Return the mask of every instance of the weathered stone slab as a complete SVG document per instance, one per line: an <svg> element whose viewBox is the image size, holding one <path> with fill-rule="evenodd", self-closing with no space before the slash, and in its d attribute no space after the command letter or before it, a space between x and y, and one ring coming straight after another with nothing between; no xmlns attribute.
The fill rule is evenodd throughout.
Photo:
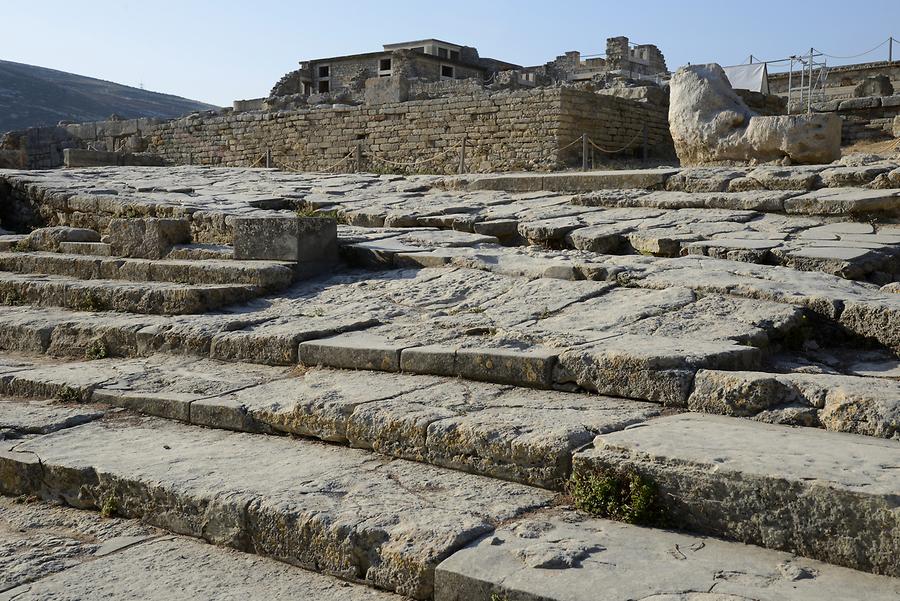
<svg viewBox="0 0 900 601"><path fill-rule="evenodd" d="M900 191L893 189L872 190L853 188L825 188L784 200L785 211L790 214L833 215L847 215L873 213L887 213L892 214L900 212Z"/></svg>
<svg viewBox="0 0 900 601"><path fill-rule="evenodd" d="M892 467L900 464L900 446L895 442L811 429L798 429L715 416L685 414L654 420L647 425L598 437L592 449L575 454L574 470L586 474L598 469L633 470L656 483L659 489L658 497L675 523L695 531L719 535L867 571L895 576L900 574L895 552L900 541L900 514L896 491L900 490L900 474Z"/></svg>
<svg viewBox="0 0 900 601"><path fill-rule="evenodd" d="M603 520L589 519L568 510L544 512L502 527L442 562L435 573L435 601L464 601L488 599L567 601L780 601L842 601L846 598L887 601L900 594L900 583L895 579L862 573L780 552L678 532L643 528Z"/></svg>
<svg viewBox="0 0 900 601"><path fill-rule="evenodd" d="M33 502L17 504L11 499L0 498L0 546L4 551L0 564L0 597L3 601L20 600L99 601L103 599L165 599L176 595L200 601L243 598L295 599L298 594L328 601L346 600L399 601L397 596L310 572L269 559L207 544L188 538L168 536L162 531L141 524L137 521L98 516L94 513Z"/></svg>
<svg viewBox="0 0 900 601"><path fill-rule="evenodd" d="M695 377L693 389L687 405L693 411L747 417L759 416L765 418L764 412L782 405L797 404L807 408L797 425L819 425L829 430L887 438L900 439L900 382L884 378L821 374L780 374L756 372L700 370Z"/></svg>
<svg viewBox="0 0 900 601"><path fill-rule="evenodd" d="M307 366L317 365L347 369L363 369L396 372L400 371L400 352L411 344L391 341L378 336L362 332L358 333L353 332L323 339L304 342L299 345L299 362Z"/></svg>
<svg viewBox="0 0 900 601"><path fill-rule="evenodd" d="M695 372L702 367L716 367L728 369L747 368L758 364L760 357L759 349L723 341L706 341L701 339L623 334L610 336L606 339L586 346L565 350L559 357L560 371L554 374L555 382L561 384L573 382L586 389L609 395L652 401L674 406L684 406L687 402Z"/></svg>
<svg viewBox="0 0 900 601"><path fill-rule="evenodd" d="M22 443L13 451L0 452L0 485L4 494L37 494L46 498L59 498L76 507L96 508L114 501L117 513L180 533L255 552L421 599L432 596L434 566L469 541L490 531L495 524L550 502L550 494L531 488L409 462L383 459L366 452L302 441L207 430L152 418L140 420L96 422Z"/></svg>
<svg viewBox="0 0 900 601"><path fill-rule="evenodd" d="M159 259L165 256L174 245L189 243L191 239L191 232L189 220L183 219L131 218L129 219L114 219L109 222L107 240L113 254L117 256L138 258Z"/></svg>
<svg viewBox="0 0 900 601"><path fill-rule="evenodd" d="M456 354L456 371L459 376L473 380L542 388L551 388L553 381L553 370L559 351L551 349L535 348L522 349L506 348L460 348Z"/></svg>
<svg viewBox="0 0 900 601"><path fill-rule="evenodd" d="M79 425L102 417L104 413L102 409L86 407L80 407L60 404L47 401L23 401L0 399L0 439L16 437L32 434L44 434Z"/></svg>
<svg viewBox="0 0 900 601"><path fill-rule="evenodd" d="M232 220L234 253L234 258L238 260L263 260L286 261L327 266L337 260L337 224L333 219L321 218L301 218L294 216L267 216L265 217L237 217Z"/></svg>

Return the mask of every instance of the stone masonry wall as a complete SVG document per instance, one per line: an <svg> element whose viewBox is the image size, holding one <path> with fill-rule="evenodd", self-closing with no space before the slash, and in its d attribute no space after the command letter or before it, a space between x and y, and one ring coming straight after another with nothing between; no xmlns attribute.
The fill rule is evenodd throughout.
<svg viewBox="0 0 900 601"><path fill-rule="evenodd" d="M644 139L644 126L646 126L648 153L651 157L664 158L674 156L674 149L669 130L666 106L648 102L644 103L622 98L571 89L563 88L560 136L563 148L585 133L603 150L620 152L604 152L594 149L593 154L596 165L607 161L611 158L641 157ZM562 161L568 164L581 164L582 145L577 143L562 152Z"/></svg>
<svg viewBox="0 0 900 601"><path fill-rule="evenodd" d="M454 172L459 165L459 148L465 136L467 142L466 165L469 171L549 170L581 165L581 145L559 150L586 132L599 146L612 149L629 146L614 158L640 156L643 126L646 122L651 156L670 158L672 154L665 106L566 88L540 88L497 92L477 91L467 95L380 105L298 109L287 111L246 113L199 113L165 122L129 122L67 126L65 140L54 142L56 146L113 150L109 145L160 155L167 163L233 166L262 166L268 150L275 166L290 169L348 171L355 170L355 149L360 144L363 170L444 173ZM41 168L61 166L62 151L54 164L24 164L20 167ZM26 147L21 152L42 157L42 147ZM597 154L598 165L613 156Z"/></svg>
<svg viewBox="0 0 900 601"><path fill-rule="evenodd" d="M406 102L380 106L306 110L284 113L245 114L210 117L193 116L161 125L149 137L148 151L158 153L170 162L243 166L255 164L268 148L276 165L303 170L353 170L355 155L336 165L362 143L363 169L450 172L456 169L459 159L458 149L464 136L467 140L467 168L472 171L495 171L549 169L580 164L580 148L560 154L558 150L585 131L601 146L619 148L638 138L635 146L639 149L643 122L647 123L652 156L669 156L670 144L665 109L628 100L567 89L553 88ZM412 167L400 165L420 161Z"/></svg>

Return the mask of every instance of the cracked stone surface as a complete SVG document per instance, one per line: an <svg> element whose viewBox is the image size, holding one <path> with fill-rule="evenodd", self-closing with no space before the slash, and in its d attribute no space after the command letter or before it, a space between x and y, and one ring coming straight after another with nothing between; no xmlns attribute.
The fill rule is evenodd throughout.
<svg viewBox="0 0 900 601"><path fill-rule="evenodd" d="M46 499L60 499L75 507L97 508L114 498L118 513L175 532L266 555L420 599L432 596L434 566L462 545L493 529L494 525L549 502L551 494L533 488L399 460L392 461L364 451L330 447L319 443L201 429L154 418L134 419L124 418L94 422L37 438L0 454L3 494L35 493Z"/></svg>
<svg viewBox="0 0 900 601"><path fill-rule="evenodd" d="M132 520L99 517L92 513L34 502L20 503L0 496L0 599L22 601L128 599L169 598L174 594L200 600L232 600L252 598L293 599L300 593L324 600L348 600L399 601L401 597L304 571L264 558L206 544L193 539L174 536Z"/></svg>
<svg viewBox="0 0 900 601"><path fill-rule="evenodd" d="M695 531L711 533L762 546L786 550L839 565L895 576L900 575L895 552L900 539L897 494L900 489L900 446L897 442L839 433L824 433L811 429L794 429L725 417L685 414L658 419L634 428L599 436L591 449L575 454L574 469L587 475L597 469L633 470L649 478L659 487L659 497L675 524Z"/></svg>
<svg viewBox="0 0 900 601"><path fill-rule="evenodd" d="M435 601L501 598L517 601L537 598L564 601L588 599L600 601L778 601L785 599L808 601L854 598L886 601L900 595L900 584L896 579L874 576L783 553L678 532L642 528L604 520L591 519L564 508L537 514L503 527L444 561L437 569Z"/></svg>

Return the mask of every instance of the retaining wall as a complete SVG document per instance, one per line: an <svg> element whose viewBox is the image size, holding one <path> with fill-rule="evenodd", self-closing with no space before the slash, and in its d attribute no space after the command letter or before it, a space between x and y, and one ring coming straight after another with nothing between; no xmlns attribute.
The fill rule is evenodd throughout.
<svg viewBox="0 0 900 601"><path fill-rule="evenodd" d="M102 151L117 148L159 154L167 163L233 166L263 165L261 158L269 151L275 166L301 170L352 171L356 166L354 149L361 144L364 169L390 171L402 170L441 173L456 171L462 139L467 138L467 168L471 171L551 170L581 164L581 145L560 151L585 132L602 148L626 150L603 158L640 156L646 123L649 156L667 158L673 156L665 106L566 88L547 88L476 94L380 105L301 109L281 112L241 113L204 113L162 122L146 120L119 122L114 128L108 124L84 124L62 128L65 140L52 142L58 147L92 147ZM61 166L62 152L49 153L29 145L19 154L28 157L27 168ZM416 161L420 163L411 169L400 165ZM57 162L44 158L58 156Z"/></svg>

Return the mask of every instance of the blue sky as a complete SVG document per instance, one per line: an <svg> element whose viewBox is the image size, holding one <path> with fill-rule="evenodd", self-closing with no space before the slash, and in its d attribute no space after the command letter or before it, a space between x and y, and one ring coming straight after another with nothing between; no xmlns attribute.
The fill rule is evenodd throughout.
<svg viewBox="0 0 900 601"><path fill-rule="evenodd" d="M635 43L656 43L665 54L670 70L688 62L741 63L751 54L769 60L807 51L811 45L831 55L846 56L866 51L892 36L900 39L900 0L820 1L691 2L674 0L517 2L504 0L402 1L363 2L354 0L302 2L266 0L221 1L125 0L0 0L0 21L3 25L2 59L39 65L175 94L226 106L234 99L262 97L283 74L295 68L300 59L373 51L385 43L432 37L477 47L482 55L526 65L541 64L570 49L589 54L604 52L606 37L625 34ZM887 59L887 47L855 60L828 59L831 64ZM900 59L900 44L894 43L895 58Z"/></svg>

